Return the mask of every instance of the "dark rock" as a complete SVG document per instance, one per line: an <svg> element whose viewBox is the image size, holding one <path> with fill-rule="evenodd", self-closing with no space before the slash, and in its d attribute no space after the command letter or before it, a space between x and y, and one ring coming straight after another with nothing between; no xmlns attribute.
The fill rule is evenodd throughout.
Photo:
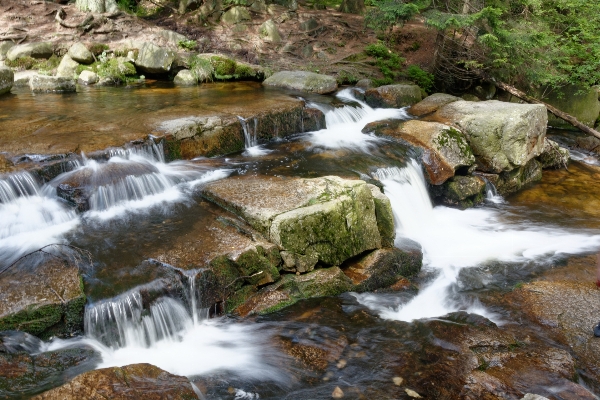
<svg viewBox="0 0 600 400"><path fill-rule="evenodd" d="M568 164L570 159L570 155L569 150L560 146L555 142L547 138L546 138L542 152L537 159L540 163L543 169L550 168L566 168Z"/></svg>
<svg viewBox="0 0 600 400"><path fill-rule="evenodd" d="M448 94L440 93L436 93L427 97L421 101L415 104L408 109L409 113L415 116L420 117L430 114L436 111L441 107L447 104L457 101L461 100L460 98Z"/></svg>
<svg viewBox="0 0 600 400"><path fill-rule="evenodd" d="M462 208L468 208L480 203L485 199L486 193L486 183L480 176L455 176L444 184L442 188L441 199L442 202L449 205L456 205Z"/></svg>
<svg viewBox="0 0 600 400"><path fill-rule="evenodd" d="M14 74L11 69L6 67L0 66L0 95L10 92L13 86L14 82Z"/></svg>
<svg viewBox="0 0 600 400"><path fill-rule="evenodd" d="M322 94L331 93L337 89L337 82L335 78L330 76L304 71L282 71L274 74L263 82L263 86L283 88Z"/></svg>
<svg viewBox="0 0 600 400"><path fill-rule="evenodd" d="M366 90L365 95L366 102L372 107L383 108L399 108L412 105L422 100L421 90L417 85L398 84L395 85L387 85L376 88Z"/></svg>

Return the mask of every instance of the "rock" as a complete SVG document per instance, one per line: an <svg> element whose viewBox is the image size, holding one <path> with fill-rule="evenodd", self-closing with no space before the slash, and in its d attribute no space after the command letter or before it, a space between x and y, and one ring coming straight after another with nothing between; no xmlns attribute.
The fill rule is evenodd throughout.
<svg viewBox="0 0 600 400"><path fill-rule="evenodd" d="M401 386L404 380L402 377L397 376L392 379L392 380L395 386Z"/></svg>
<svg viewBox="0 0 600 400"><path fill-rule="evenodd" d="M408 109L408 112L414 116L421 117L425 115L430 114L436 111L441 107L447 104L457 101L462 100L458 97L447 94L441 93L436 93L427 97L421 101L415 104Z"/></svg>
<svg viewBox="0 0 600 400"><path fill-rule="evenodd" d="M235 309L235 312L243 316L258 314L265 314L277 311L283 308L291 305L302 299L329 296L335 296L348 291L352 290L352 284L349 278L345 276L338 266L337 267L321 268L305 274L295 275L286 274L277 282L263 288L257 293L250 297L246 302Z"/></svg>
<svg viewBox="0 0 600 400"><path fill-rule="evenodd" d="M370 79L360 79L355 85L355 87L366 90L374 87L374 84L372 80Z"/></svg>
<svg viewBox="0 0 600 400"><path fill-rule="evenodd" d="M64 78L73 79L76 74L76 70L79 65L79 63L75 61L67 54L62 59L57 69L56 76Z"/></svg>
<svg viewBox="0 0 600 400"><path fill-rule="evenodd" d="M90 64L94 62L94 58L92 54L83 43L77 42L70 47L68 51L69 57L75 61L82 64Z"/></svg>
<svg viewBox="0 0 600 400"><path fill-rule="evenodd" d="M336 386L331 396L334 399L340 399L344 397L344 393L340 387L338 386Z"/></svg>
<svg viewBox="0 0 600 400"><path fill-rule="evenodd" d="M230 178L205 186L202 193L208 199L240 216L282 250L304 256L316 254L320 262L329 265L339 265L347 259L365 251L381 247L381 237L378 230L375 206L371 189L364 181L348 180L333 176L313 179L291 179L259 177Z"/></svg>
<svg viewBox="0 0 600 400"><path fill-rule="evenodd" d="M30 89L34 92L76 92L76 87L75 82L73 78L67 78L50 76L42 75L35 75L31 77L29 83Z"/></svg>
<svg viewBox="0 0 600 400"><path fill-rule="evenodd" d="M83 292L83 287L77 266L68 263L60 259L49 258L25 269L17 269L15 273L5 273L0 276L0 330L21 330L42 337L47 337L53 335L68 335L76 332L80 332L83 328L83 315L86 298Z"/></svg>
<svg viewBox="0 0 600 400"><path fill-rule="evenodd" d="M366 101L371 107L384 108L399 108L412 105L422 100L421 90L417 85L397 84L395 85L387 85L376 88L365 90L365 97Z"/></svg>
<svg viewBox="0 0 600 400"><path fill-rule="evenodd" d="M318 22L313 18L311 18L301 23L299 27L301 31L307 32L316 30L320 26Z"/></svg>
<svg viewBox="0 0 600 400"><path fill-rule="evenodd" d="M249 9L253 12L259 14L263 14L267 13L267 6L265 0L254 0L249 5Z"/></svg>
<svg viewBox="0 0 600 400"><path fill-rule="evenodd" d="M396 248L377 249L355 260L351 260L349 264L345 266L343 271L352 281L355 286L353 290L357 292L365 292L387 287L391 286L403 277L409 277L418 273L421 269L423 256L419 245L415 243L415 246L411 249L407 248L403 250Z"/></svg>
<svg viewBox="0 0 600 400"><path fill-rule="evenodd" d="M0 333L0 398L17 398L28 397L50 383L62 383L65 379L77 374L84 369L92 369L100 360L99 355L89 348L71 348L54 351L39 352L43 347L43 342L35 336L19 331L5 331Z"/></svg>
<svg viewBox="0 0 600 400"><path fill-rule="evenodd" d="M137 58L135 61L135 66L144 72L156 74L168 73L175 58L175 52L170 50L165 49L153 44L154 43L145 42L141 47Z"/></svg>
<svg viewBox="0 0 600 400"><path fill-rule="evenodd" d="M276 87L322 94L331 93L337 89L337 82L335 78L330 76L304 71L282 71L274 74L263 82L263 85L270 87Z"/></svg>
<svg viewBox="0 0 600 400"><path fill-rule="evenodd" d="M422 149L421 159L427 173L428 181L434 185L440 185L453 176L456 171L464 167L469 167L475 163L475 158L464 134L453 127L439 123L416 120L401 121L392 120L370 123L363 128L363 132L372 132L379 136L387 136L407 142L412 146Z"/></svg>
<svg viewBox="0 0 600 400"><path fill-rule="evenodd" d="M110 13L118 11L118 7L115 0L76 0L76 7L81 11L85 11L95 13Z"/></svg>
<svg viewBox="0 0 600 400"><path fill-rule="evenodd" d="M277 43L282 41L281 36L275 24L271 18L260 25L259 29L259 33L263 39L263 40Z"/></svg>
<svg viewBox="0 0 600 400"><path fill-rule="evenodd" d="M500 174L495 185L499 194L504 195L516 192L527 185L534 182L540 181L542 178L542 168L540 163L535 159L529 161L525 166L517 168L511 171L503 172Z"/></svg>
<svg viewBox="0 0 600 400"><path fill-rule="evenodd" d="M83 70L85 71L82 71L78 78L78 81L83 84L88 85L97 83L99 79L97 74L94 72L87 70Z"/></svg>
<svg viewBox="0 0 600 400"><path fill-rule="evenodd" d="M366 9L365 5L364 0L343 0L341 4L338 9L338 11L346 13L355 14L359 14L361 15L365 13Z"/></svg>
<svg viewBox="0 0 600 400"><path fill-rule="evenodd" d="M573 85L568 85L557 90L549 90L547 96L543 97L536 92L536 96L545 102L574 117L584 124L593 128L600 114L600 103L598 100L598 93L595 89ZM568 129L574 129L572 125L548 112L548 124L553 127ZM544 93L543 87L539 92Z"/></svg>
<svg viewBox="0 0 600 400"><path fill-rule="evenodd" d="M477 102L481 101L481 99L475 95L467 93L461 96L461 99L465 101L473 102Z"/></svg>
<svg viewBox="0 0 600 400"><path fill-rule="evenodd" d="M548 398L538 395L530 393L528 393L520 400L549 400Z"/></svg>
<svg viewBox="0 0 600 400"><path fill-rule="evenodd" d="M174 375L149 364L134 364L121 367L106 368L87 372L78 376L68 383L34 397L35 400L71 400L108 398L118 400L141 398L150 400L157 399L198 399L189 381L186 377Z"/></svg>
<svg viewBox="0 0 600 400"><path fill-rule="evenodd" d="M368 184L368 186L372 194L374 202L378 229L381 237L382 247L393 247L396 235L393 212L392 213L391 203L388 197L384 195L380 189L377 186Z"/></svg>
<svg viewBox="0 0 600 400"><path fill-rule="evenodd" d="M570 153L568 149L560 146L554 141L550 139L546 138L544 142L544 146L542 152L537 159L540 163L543 169L550 168L566 168L569 162L570 158Z"/></svg>
<svg viewBox="0 0 600 400"><path fill-rule="evenodd" d="M14 76L14 87L29 87L29 83L32 77L36 75L38 75L38 71L32 70L28 70L24 71L20 71L15 73Z"/></svg>
<svg viewBox="0 0 600 400"><path fill-rule="evenodd" d="M413 390L406 388L405 391L407 395L413 398L423 398L418 393Z"/></svg>
<svg viewBox="0 0 600 400"><path fill-rule="evenodd" d="M0 61L2 61L6 59L7 52L13 47L14 47L14 43L11 41L4 41L0 42Z"/></svg>
<svg viewBox="0 0 600 400"><path fill-rule="evenodd" d="M485 199L486 193L486 183L480 176L455 176L443 185L442 198L443 203L451 205L457 205L462 208L468 208L480 203Z"/></svg>
<svg viewBox="0 0 600 400"><path fill-rule="evenodd" d="M22 57L43 58L48 58L52 56L53 52L53 47L52 43L48 42L36 42L30 43L17 45L11 48L8 51L6 56L8 60L13 61L17 59Z"/></svg>
<svg viewBox="0 0 600 400"><path fill-rule="evenodd" d="M251 17L246 7L242 6L234 6L225 12L221 17L221 21L226 24L233 25L241 23L245 21L250 21Z"/></svg>
<svg viewBox="0 0 600 400"><path fill-rule="evenodd" d="M0 67L0 95L10 92L13 86L14 82L14 73L11 68L5 67Z"/></svg>
<svg viewBox="0 0 600 400"><path fill-rule="evenodd" d="M169 30L163 29L158 32L158 36L159 36L167 41L168 45L172 46L173 47L178 47L180 42L183 42L188 40L189 39L185 36L176 32Z"/></svg>
<svg viewBox="0 0 600 400"><path fill-rule="evenodd" d="M109 58L106 62L102 63L98 66L97 71L100 80L97 85L117 85L125 83L128 77L132 77L136 74L136 70L133 64L125 57L118 57L114 58Z"/></svg>
<svg viewBox="0 0 600 400"><path fill-rule="evenodd" d="M313 270L318 261L318 256L314 253L303 255L292 253L285 251L280 252L284 264L283 271L292 272L297 272L302 273L309 272Z"/></svg>
<svg viewBox="0 0 600 400"><path fill-rule="evenodd" d="M475 157L478 169L485 172L498 173L504 171L510 171L516 168L524 166L532 159L540 155L543 149L547 120L546 108L542 105L505 103L498 101L470 102L462 101L456 101L442 107L432 115L428 119L457 127L466 136Z"/></svg>
<svg viewBox="0 0 600 400"><path fill-rule="evenodd" d="M192 86L197 85L198 81L198 78L189 70L182 70L177 73L177 74L174 79L174 83L177 85L184 86Z"/></svg>

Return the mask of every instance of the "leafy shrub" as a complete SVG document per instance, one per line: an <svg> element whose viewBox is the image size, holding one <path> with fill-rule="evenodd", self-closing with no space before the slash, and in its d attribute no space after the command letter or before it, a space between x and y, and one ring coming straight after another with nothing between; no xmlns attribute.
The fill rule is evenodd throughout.
<svg viewBox="0 0 600 400"><path fill-rule="evenodd" d="M178 47L182 48L182 49L191 51L197 48L198 44L196 40L183 40L178 42Z"/></svg>
<svg viewBox="0 0 600 400"><path fill-rule="evenodd" d="M434 82L434 75L423 70L417 65L410 65L407 70L407 76L420 87L424 90L429 93L433 86Z"/></svg>
<svg viewBox="0 0 600 400"><path fill-rule="evenodd" d="M368 45L365 49L365 53L375 58L376 59L375 64L380 70L383 76L383 79L375 79L374 82L378 85L389 84L394 82L398 78L403 62L406 60L390 50L382 43L378 42L379 43Z"/></svg>

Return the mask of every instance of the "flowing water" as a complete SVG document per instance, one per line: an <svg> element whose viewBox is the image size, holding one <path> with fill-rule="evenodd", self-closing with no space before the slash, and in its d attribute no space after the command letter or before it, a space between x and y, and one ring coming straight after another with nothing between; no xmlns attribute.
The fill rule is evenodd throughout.
<svg viewBox="0 0 600 400"><path fill-rule="evenodd" d="M485 290L503 290L564 260L568 255L596 253L600 248L600 229L597 200L600 171L591 160L586 166L573 161L569 171L545 171L543 183L503 200L490 184L486 205L465 211L432 205L421 168L405 147L360 132L367 123L383 119L408 119L403 109L373 109L345 90L338 93L336 103L313 98L308 104L325 112L327 128L258 146L254 120L240 117L246 138L246 151L220 159L165 162L161 146L153 143L128 149L115 149L106 160L82 157L74 168L43 184L25 171L0 178L0 268L6 267L25 253L51 243L69 243L90 251L95 262L85 277L89 301L85 312L85 336L67 340L54 340L40 345L41 352L73 347L91 347L102 357L96 368L148 362L175 374L189 376L208 398L329 398L335 386L345 385L349 397L395 398L391 378L412 368L425 379L429 367L422 357L433 346L451 349L453 345L431 340L428 322L462 310L487 317L498 324L510 323L509 311L483 305L478 296ZM312 177L330 175L380 180L392 204L397 230L397 246L407 239L420 243L425 259L418 292L348 294L335 298L310 300L269 316L242 321L229 317L208 318L213 314L202 301L203 288L193 277L203 271L156 260L190 237L197 238L193 250L183 242L190 253L208 251L210 223L222 212L196 194L202 184L236 174L256 174ZM316 364L298 364L289 348L310 348L348 360L348 367ZM78 212L59 194L72 182L85 189L89 199ZM181 288L176 296L163 287L160 279L174 279ZM169 271L154 281L143 267L150 261L151 270ZM193 107L193 97L183 96L187 107ZM163 293L146 302L148 293ZM586 199L594 202L589 208L583 205Z"/></svg>

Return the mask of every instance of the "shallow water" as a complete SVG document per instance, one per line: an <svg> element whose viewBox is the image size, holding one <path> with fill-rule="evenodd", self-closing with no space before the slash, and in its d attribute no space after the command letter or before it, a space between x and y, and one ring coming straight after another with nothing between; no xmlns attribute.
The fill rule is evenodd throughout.
<svg viewBox="0 0 600 400"><path fill-rule="evenodd" d="M168 163L152 155L119 153L107 161L85 161L77 170L62 175L46 185L1 200L0 214L7 223L0 232L0 250L4 263L45 244L60 241L91 251L95 264L85 272L86 292L90 300L87 310L86 337L46 343L43 351L79 345L93 348L103 357L97 368L148 361L172 373L189 376L208 398L329 398L335 386L343 387L347 398L402 398L407 396L391 379L402 375L409 386L421 392L457 351L453 344L433 335L436 320L448 321L447 314L465 309L513 329L510 310L482 305L478 295L490 290L503 290L565 260L570 254L587 254L600 250L599 168L572 161L568 171L544 171L543 181L505 200L464 211L431 205L420 169L406 149L385 140L360 133L365 123L384 118L407 118L403 110L372 110L343 91L335 103L342 108L323 103L317 105L327 112L328 128L257 147L251 139L245 152L216 160L201 159ZM400 293L372 293L306 301L272 315L241 321L227 317L207 319L209 312L196 305L169 298L158 298L148 313L136 306L136 287L150 282L138 269L144 260L176 258L180 270L198 270L214 244L209 232L216 217L225 212L197 196L202 183L237 174L313 177L331 175L380 180L393 205L399 240L405 236L420 243L424 252L424 271L414 281L421 289ZM116 110L157 111L156 116L189 112L197 107L208 110L223 108L232 113L259 97L275 101L252 83L185 91L152 86L135 95L122 89L82 93L81 97L60 96L52 108L47 97L34 98L19 93L12 114L0 116L0 127L7 123L29 129L38 123L54 129L56 123L72 118L77 129L88 129L76 119L103 119ZM100 196L89 211L78 214L56 195L56 187L78 172L92 176L90 186ZM141 126L142 115L129 119L120 113L122 119L105 125L110 132ZM24 123L27 106L40 109L40 119ZM102 174L125 166L125 181ZM188 249L194 255L170 255L179 246ZM55 138L61 144L65 136L74 132L64 131ZM234 97L242 106L229 104ZM144 180L147 175L160 182Z"/></svg>

